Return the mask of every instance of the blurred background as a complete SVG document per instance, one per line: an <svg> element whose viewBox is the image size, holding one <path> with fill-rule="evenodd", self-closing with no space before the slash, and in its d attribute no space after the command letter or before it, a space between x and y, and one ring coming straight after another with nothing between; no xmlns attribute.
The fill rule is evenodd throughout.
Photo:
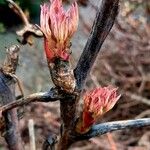
<svg viewBox="0 0 150 150"><path fill-rule="evenodd" d="M111 121L137 118L150 117L150 0L120 0L120 10L117 19L100 52L92 71L89 75L86 83L85 90L91 89L97 86L101 86L114 85L118 87L122 97L114 108L100 119L99 122ZM26 96L33 93L48 90L52 85L43 50L43 38L34 38L34 44L31 46L27 45L21 46L21 51L17 74L21 82ZM98 137L93 138L88 141L75 143L70 149L75 150L81 149L82 150L150 150L150 127L146 127L144 128L130 130L118 131ZM34 103L26 107L24 117L20 121L20 127L23 141L25 145L25 149L28 150L29 148L28 120L33 118L35 126L36 148L41 149L42 142L49 133L59 133L60 122L59 107L59 102L46 104L42 103ZM95 15L99 5L99 0L78 0L80 16L79 26L77 31L72 40L72 47L71 47L73 54L71 60L73 68L75 67L89 35ZM16 35L16 31L22 28L23 26L21 19L9 8L5 0L0 0L0 64L2 64L6 55L6 48L13 44L18 44L17 39L21 38ZM33 23L39 24L40 6L45 1L39 0L18 0L16 1ZM0 140L0 149L5 149L6 145L2 137ZM68 6L74 0L64 0L65 6ZM82 98L79 104L82 105Z"/></svg>

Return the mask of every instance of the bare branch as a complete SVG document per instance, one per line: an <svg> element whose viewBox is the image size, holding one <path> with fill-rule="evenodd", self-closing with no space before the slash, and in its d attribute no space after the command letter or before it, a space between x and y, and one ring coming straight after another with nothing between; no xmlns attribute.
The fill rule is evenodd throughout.
<svg viewBox="0 0 150 150"><path fill-rule="evenodd" d="M77 88L81 90L83 86L87 76L89 73L98 54L103 43L105 39L109 33L114 23L116 17L118 13L118 6L119 0L101 0L101 4L96 16L96 18L93 25L91 33L81 56L78 63L76 68L74 71L77 82Z"/></svg>
<svg viewBox="0 0 150 150"><path fill-rule="evenodd" d="M7 0L5 1L9 3L9 7L21 18L23 22L26 26L29 25L29 22L26 16L20 7L12 0Z"/></svg>
<svg viewBox="0 0 150 150"><path fill-rule="evenodd" d="M9 3L9 7L20 17L24 24L23 30L22 28L21 30L16 32L18 36L24 37L23 38L21 42L20 40L21 44L23 44L29 43L31 45L33 44L32 37L32 35L38 37L42 37L43 35L43 34L39 28L37 26L30 23L27 17L21 8L12 0L7 0L5 1Z"/></svg>
<svg viewBox="0 0 150 150"><path fill-rule="evenodd" d="M0 108L0 112L4 112L3 113L13 108L18 107L29 104L29 103L34 102L52 102L58 100L64 99L64 96L63 95L59 95L58 92L58 90L57 89L53 89L53 88L49 91L45 92L41 92L32 94L27 97L20 100L15 101L3 106Z"/></svg>
<svg viewBox="0 0 150 150"><path fill-rule="evenodd" d="M42 147L42 150L55 150L55 145L58 141L57 136L54 134L50 134L52 135L48 135L48 136L45 140Z"/></svg>
<svg viewBox="0 0 150 150"><path fill-rule="evenodd" d="M16 100L15 97L15 83L11 75L15 74L16 68L17 68L19 53L19 46L15 45L14 45L7 49L7 55L4 64L3 68L0 71L0 103L3 105L7 104ZM3 113L4 119L4 124L5 128L4 133L4 137L7 143L10 150L22 150L23 148L21 142L21 138L19 130L18 123L17 110L15 109L11 109L13 110L5 111L7 112Z"/></svg>
<svg viewBox="0 0 150 150"><path fill-rule="evenodd" d="M132 99L140 102L145 104L150 105L150 100L137 94L132 93L127 91L124 91L123 94L124 94Z"/></svg>
<svg viewBox="0 0 150 150"><path fill-rule="evenodd" d="M31 118L28 122L28 129L29 133L30 145L30 150L36 150L35 136L34 122L33 118L32 120Z"/></svg>
<svg viewBox="0 0 150 150"><path fill-rule="evenodd" d="M150 118L145 118L141 119L129 120L122 121L118 121L110 122L102 123L97 125L93 125L90 131L85 134L76 136L75 139L75 140L79 141L80 140L85 140L95 137L95 136L99 136L107 133L110 132L118 130L120 130L132 128L134 129L135 128L145 127L146 126L150 126Z"/></svg>

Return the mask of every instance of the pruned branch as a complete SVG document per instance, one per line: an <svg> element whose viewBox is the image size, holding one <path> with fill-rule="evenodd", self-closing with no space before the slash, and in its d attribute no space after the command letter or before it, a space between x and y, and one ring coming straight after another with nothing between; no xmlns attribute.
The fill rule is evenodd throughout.
<svg viewBox="0 0 150 150"><path fill-rule="evenodd" d="M144 118L142 119L128 120L122 121L118 121L110 122L102 123L97 125L93 125L89 132L86 133L86 134L75 136L75 140L77 141L81 140L85 140L98 136L105 134L109 132L115 131L118 130L122 130L124 129L135 128L133 129L147 126L150 126L150 118Z"/></svg>
<svg viewBox="0 0 150 150"><path fill-rule="evenodd" d="M77 82L77 88L81 90L83 86L87 76L89 73L94 63L102 45L105 39L109 33L114 23L116 17L118 13L118 6L119 0L101 0L100 8L99 8L97 13L96 18L93 25L92 30L89 37L85 47L77 65L75 70L74 71Z"/></svg>

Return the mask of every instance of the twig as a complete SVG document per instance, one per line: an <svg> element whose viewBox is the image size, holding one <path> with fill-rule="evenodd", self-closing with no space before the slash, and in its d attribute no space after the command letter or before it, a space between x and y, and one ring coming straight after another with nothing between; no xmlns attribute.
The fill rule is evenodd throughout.
<svg viewBox="0 0 150 150"><path fill-rule="evenodd" d="M89 73L98 54L103 43L105 39L109 33L114 23L116 17L118 13L118 6L119 0L102 0L101 3L100 7L97 13L96 18L94 22L92 30L88 40L81 56L78 63L76 68L75 71L74 71L77 82L77 87L81 90L83 86L87 76Z"/></svg>
<svg viewBox="0 0 150 150"><path fill-rule="evenodd" d="M7 0L5 1L9 3L9 7L22 19L23 23L27 26L29 25L29 22L26 16L20 7L12 0Z"/></svg>
<svg viewBox="0 0 150 150"><path fill-rule="evenodd" d="M6 2L8 2L10 7L22 20L24 24L23 30L22 28L21 30L16 32L18 36L24 37L23 38L21 42L20 40L21 44L23 44L29 43L31 46L33 43L32 39L32 35L33 35L37 37L42 37L43 35L43 34L36 25L31 24L28 20L28 19L21 8L12 0L6 0Z"/></svg>
<svg viewBox="0 0 150 150"><path fill-rule="evenodd" d="M15 101L1 107L0 108L0 112L4 112L3 113L13 108L18 107L29 104L29 103L34 102L52 102L57 100L61 100L65 98L64 97L63 95L59 95L57 89L53 89L53 88L49 91L45 92L41 92L32 94L27 97L20 100Z"/></svg>
<svg viewBox="0 0 150 150"><path fill-rule="evenodd" d="M132 128L138 128L148 126L150 126L150 118L145 118L141 119L129 120L122 121L118 121L103 123L96 125L94 125L88 133L81 135L76 136L75 139L75 140L79 141L80 140L86 140L96 136L99 136L107 133L110 132L118 130L120 130Z"/></svg>
<svg viewBox="0 0 150 150"><path fill-rule="evenodd" d="M111 147L111 150L117 150L117 147L115 142L111 133L106 133L107 137Z"/></svg>
<svg viewBox="0 0 150 150"><path fill-rule="evenodd" d="M42 148L42 150L55 150L55 144L56 144L58 140L56 135L54 134L50 134L52 135L48 135L48 136L44 142Z"/></svg>
<svg viewBox="0 0 150 150"><path fill-rule="evenodd" d="M141 113L137 116L134 118L137 119L145 117L149 117L150 115L150 109L149 109L147 110L146 110Z"/></svg>
<svg viewBox="0 0 150 150"><path fill-rule="evenodd" d="M150 100L146 98L136 94L130 92L124 91L126 92L121 92L132 99L140 102L145 104L150 105Z"/></svg>
<svg viewBox="0 0 150 150"><path fill-rule="evenodd" d="M34 127L34 123L33 119L30 119L28 123L29 136L30 142L30 150L36 150L35 138Z"/></svg>

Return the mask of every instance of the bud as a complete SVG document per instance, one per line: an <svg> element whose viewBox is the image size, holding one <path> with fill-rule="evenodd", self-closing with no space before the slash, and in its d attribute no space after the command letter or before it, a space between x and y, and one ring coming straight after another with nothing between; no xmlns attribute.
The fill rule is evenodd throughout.
<svg viewBox="0 0 150 150"><path fill-rule="evenodd" d="M84 103L83 108L82 119L80 120L79 121L77 125L77 132L81 133L85 133L85 132L89 131L90 127L95 123L98 118L102 116L102 115L108 111L113 108L113 107L116 103L120 97L122 95L117 95L117 88L115 88L108 86L109 87L97 88L91 91L86 93L84 97Z"/></svg>
<svg viewBox="0 0 150 150"><path fill-rule="evenodd" d="M51 62L55 59L53 58L60 58L64 60L68 61L70 53L69 51L70 45L70 40L73 35L77 29L78 23L78 7L76 2L73 3L71 7L68 11L65 11L62 6L62 0L50 0L50 6L49 4L45 4L42 6L41 7L41 13L40 20L41 30L43 31L44 35L44 44L46 55L47 58L49 62Z"/></svg>

